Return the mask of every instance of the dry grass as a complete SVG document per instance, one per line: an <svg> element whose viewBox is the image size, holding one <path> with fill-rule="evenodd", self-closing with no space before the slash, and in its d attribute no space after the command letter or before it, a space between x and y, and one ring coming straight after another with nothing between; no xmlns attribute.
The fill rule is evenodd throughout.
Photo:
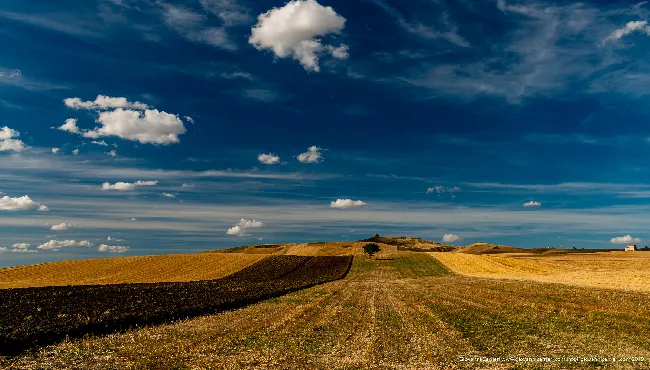
<svg viewBox="0 0 650 370"><path fill-rule="evenodd" d="M266 255L230 254L204 253L200 254L182 254L158 256L126 257L56 262L10 268L0 270L0 288L14 288L40 286L62 285L103 284L145 282L177 282L198 280L217 279L238 271L266 257Z"/></svg>
<svg viewBox="0 0 650 370"><path fill-rule="evenodd" d="M352 269L346 278L221 314L96 338L64 342L15 359L0 359L0 368L33 369L262 369L557 369L620 368L641 369L646 364L624 364L555 362L543 365L520 363L463 363L459 356L544 357L608 357L643 356L650 360L650 296L644 294L521 281L485 279L445 274L445 269L426 253L400 253L381 260L370 260L363 256L355 258Z"/></svg>
<svg viewBox="0 0 650 370"><path fill-rule="evenodd" d="M452 271L462 275L489 278L525 280L552 283L557 283L588 287L616 289L643 292L650 292L650 253L638 252L605 252L593 253L543 256L526 254L477 255L458 253L430 253Z"/></svg>
<svg viewBox="0 0 650 370"><path fill-rule="evenodd" d="M323 242L321 243L308 243L288 246L285 253L287 254L311 256L314 255L364 255L363 246L369 243L364 242ZM377 243L380 247L380 252L376 254L379 256L386 256L394 254L397 252L397 246L389 245L382 243Z"/></svg>

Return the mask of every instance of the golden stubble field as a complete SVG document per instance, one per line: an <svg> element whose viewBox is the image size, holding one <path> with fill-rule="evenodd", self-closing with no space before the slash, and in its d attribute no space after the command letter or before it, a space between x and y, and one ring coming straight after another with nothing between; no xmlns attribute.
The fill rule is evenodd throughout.
<svg viewBox="0 0 650 370"><path fill-rule="evenodd" d="M364 256L356 256L351 270L344 279L320 285L238 309L209 316L98 337L67 341L10 359L0 359L0 368L18 369L352 369L644 369L648 363L570 362L564 358L650 357L650 294L512 280L486 279L453 274L427 253L400 252L372 260ZM553 358L551 363L469 363L460 358L509 357Z"/></svg>
<svg viewBox="0 0 650 370"><path fill-rule="evenodd" d="M240 254L202 253L204 254L178 254L155 256L129 257L64 261L0 269L0 288L12 288L71 285L159 282L181 282L185 281L217 279L238 271L266 257L266 255Z"/></svg>
<svg viewBox="0 0 650 370"><path fill-rule="evenodd" d="M363 246L367 243L351 242L325 242L321 243L287 244L274 247L259 247L251 246L243 248L237 253L225 253L218 251L208 253L163 255L63 261L0 269L0 289L9 288L96 284L167 282L178 282L216 279L221 278L240 270L270 255L332 256L339 255L364 255ZM397 252L397 247L380 243L381 252L377 254L378 258Z"/></svg>
<svg viewBox="0 0 650 370"><path fill-rule="evenodd" d="M478 255L459 253L439 253L434 252L429 253L452 271L461 275L485 278L508 279L564 284L588 287L614 289L642 292L650 292L650 253L644 252L616 252L578 253L544 256L520 253L508 253L488 255Z"/></svg>

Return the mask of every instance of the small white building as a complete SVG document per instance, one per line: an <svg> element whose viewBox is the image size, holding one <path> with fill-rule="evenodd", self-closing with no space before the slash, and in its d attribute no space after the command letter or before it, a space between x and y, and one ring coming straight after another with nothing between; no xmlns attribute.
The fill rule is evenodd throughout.
<svg viewBox="0 0 650 370"><path fill-rule="evenodd" d="M625 247L625 251L635 251L637 250L637 246L635 245L628 245Z"/></svg>

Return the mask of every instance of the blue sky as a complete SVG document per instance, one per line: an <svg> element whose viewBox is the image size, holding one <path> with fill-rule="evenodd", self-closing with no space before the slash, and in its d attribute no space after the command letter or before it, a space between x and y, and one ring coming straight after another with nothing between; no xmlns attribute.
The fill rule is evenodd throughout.
<svg viewBox="0 0 650 370"><path fill-rule="evenodd" d="M611 242L643 244L648 235L650 132L645 126L650 114L650 64L648 60L650 4L644 2L452 1L390 1L386 0L297 2L225 0L68 0L53 2L8 0L0 10L0 202L0 267L62 259L192 252L249 244L361 239L375 233L421 237L460 245L482 241L526 247L603 248L622 247Z"/></svg>

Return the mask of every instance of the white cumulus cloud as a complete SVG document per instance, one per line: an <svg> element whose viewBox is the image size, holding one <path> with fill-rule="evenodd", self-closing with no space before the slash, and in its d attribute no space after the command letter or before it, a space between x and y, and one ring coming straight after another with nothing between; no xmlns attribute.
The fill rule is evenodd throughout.
<svg viewBox="0 0 650 370"><path fill-rule="evenodd" d="M79 98L68 98L64 99L64 104L68 107L74 109L103 110L119 108L143 110L149 108L149 106L140 102L130 102L126 97L113 97L101 95L98 95L94 101L83 101Z"/></svg>
<svg viewBox="0 0 650 370"><path fill-rule="evenodd" d="M19 132L6 126L0 128L0 152L7 151L12 151L19 152L25 150L26 148L23 141L13 138L21 136Z"/></svg>
<svg viewBox="0 0 650 370"><path fill-rule="evenodd" d="M302 163L317 163L322 161L323 160L322 153L322 148L320 148L316 146L313 146L309 147L307 152L302 153L297 156L298 161Z"/></svg>
<svg viewBox="0 0 650 370"><path fill-rule="evenodd" d="M78 120L74 118L68 118L62 126L58 127L58 130L60 130L75 134L76 134L80 133L80 129L77 125Z"/></svg>
<svg viewBox="0 0 650 370"><path fill-rule="evenodd" d="M29 196L25 195L26 196L12 198L8 196L0 197L0 211L19 211L28 210L49 211L48 207L32 200Z"/></svg>
<svg viewBox="0 0 650 370"><path fill-rule="evenodd" d="M264 223L254 220L247 220L242 218L239 223L228 229L227 232L228 235L235 235L242 236L246 235L246 230L250 228L259 228L264 226Z"/></svg>
<svg viewBox="0 0 650 370"><path fill-rule="evenodd" d="M113 184L108 183L110 182L106 182L102 184L101 190L103 191L112 190L125 191L129 191L135 189L135 184L131 183L123 182L117 182Z"/></svg>
<svg viewBox="0 0 650 370"><path fill-rule="evenodd" d="M105 153L108 155L113 157L117 156L117 152L115 150L111 150L111 151Z"/></svg>
<svg viewBox="0 0 650 370"><path fill-rule="evenodd" d="M249 43L259 50L271 50L279 58L285 58L290 57L300 62L306 70L316 71L320 70L318 62L319 56L327 52L335 58L344 59L348 57L348 49L346 45L335 47L323 44L319 37L331 34L339 34L345 26L345 18L339 15L330 6L324 7L314 0L295 0L289 2L280 8L274 8L258 16L258 23L252 28Z"/></svg>
<svg viewBox="0 0 650 370"><path fill-rule="evenodd" d="M345 209L362 207L367 205L368 204L360 200L358 200L354 201L350 199L337 199L336 201L332 201L330 204L330 208Z"/></svg>
<svg viewBox="0 0 650 370"><path fill-rule="evenodd" d="M0 129L0 140L4 140L20 136L19 132L6 126L5 126L1 128Z"/></svg>
<svg viewBox="0 0 650 370"><path fill-rule="evenodd" d="M258 161L261 163L271 165L276 164L280 162L280 157L271 153L267 153L269 154L259 154L258 157Z"/></svg>
<svg viewBox="0 0 650 370"><path fill-rule="evenodd" d="M458 235L452 234L445 234L442 239L443 242L447 242L449 243L457 241L461 239Z"/></svg>
<svg viewBox="0 0 650 370"><path fill-rule="evenodd" d="M542 204L540 202L534 201L530 201L523 204L524 207L540 207Z"/></svg>
<svg viewBox="0 0 650 370"><path fill-rule="evenodd" d="M30 245L31 244L23 243L17 243L12 246L12 248L0 247L0 254L5 252L20 253L33 253L37 251L35 250L29 249Z"/></svg>
<svg viewBox="0 0 650 370"><path fill-rule="evenodd" d="M129 191L134 190L136 186L154 186L158 184L158 180L148 181L143 181L139 180L134 183L122 182L117 182L113 184L106 182L103 183L101 189L103 191L111 190L124 191Z"/></svg>
<svg viewBox="0 0 650 370"><path fill-rule="evenodd" d="M57 154L60 150L60 148L52 148L51 150L53 154Z"/></svg>
<svg viewBox="0 0 650 370"><path fill-rule="evenodd" d="M0 152L7 151L21 152L22 151L26 149L26 148L23 141L22 140L14 139L7 139L5 140L0 140Z"/></svg>
<svg viewBox="0 0 650 370"><path fill-rule="evenodd" d="M174 198L177 196L171 193L161 193L161 196L168 198Z"/></svg>
<svg viewBox="0 0 650 370"><path fill-rule="evenodd" d="M112 97L100 95L93 101L83 101L79 98L68 98L64 100L65 105L74 109L86 109L98 111L96 122L101 125L92 130L80 131L76 124L76 119L72 118L67 120L65 125L58 128L62 130L80 134L87 138L95 139L107 136L116 136L123 139L145 143L164 145L180 142L178 135L184 134L186 130L182 120L178 115L160 111L140 102L132 102L124 97ZM103 141L92 142L99 145L106 145Z"/></svg>
<svg viewBox="0 0 650 370"><path fill-rule="evenodd" d="M126 110L119 108L112 111L101 112L97 120L102 126L90 131L83 132L83 136L87 138L97 138L105 136L116 136L128 140L137 141L144 144L145 143L165 145L173 143L178 143L180 140L178 135L184 134L186 130L179 116L154 109L144 111Z"/></svg>
<svg viewBox="0 0 650 370"><path fill-rule="evenodd" d="M77 156L79 153L79 149L75 149L72 151L73 155Z"/></svg>
<svg viewBox="0 0 650 370"><path fill-rule="evenodd" d="M53 225L51 228L51 230L59 231L60 230L66 230L72 225L65 223L61 223L59 224Z"/></svg>
<svg viewBox="0 0 650 370"><path fill-rule="evenodd" d="M98 251L101 252L122 253L127 252L130 248L127 246L112 246L104 244L102 244L98 247Z"/></svg>
<svg viewBox="0 0 650 370"><path fill-rule="evenodd" d="M89 247L94 244L86 240L79 241L71 240L65 240L61 241L53 240L49 241L36 247L38 248L36 249L57 251L65 247Z"/></svg>
<svg viewBox="0 0 650 370"><path fill-rule="evenodd" d="M628 234L628 235L623 236L619 237L615 237L609 240L613 244L624 244L639 243L643 240L639 238L635 238Z"/></svg>

